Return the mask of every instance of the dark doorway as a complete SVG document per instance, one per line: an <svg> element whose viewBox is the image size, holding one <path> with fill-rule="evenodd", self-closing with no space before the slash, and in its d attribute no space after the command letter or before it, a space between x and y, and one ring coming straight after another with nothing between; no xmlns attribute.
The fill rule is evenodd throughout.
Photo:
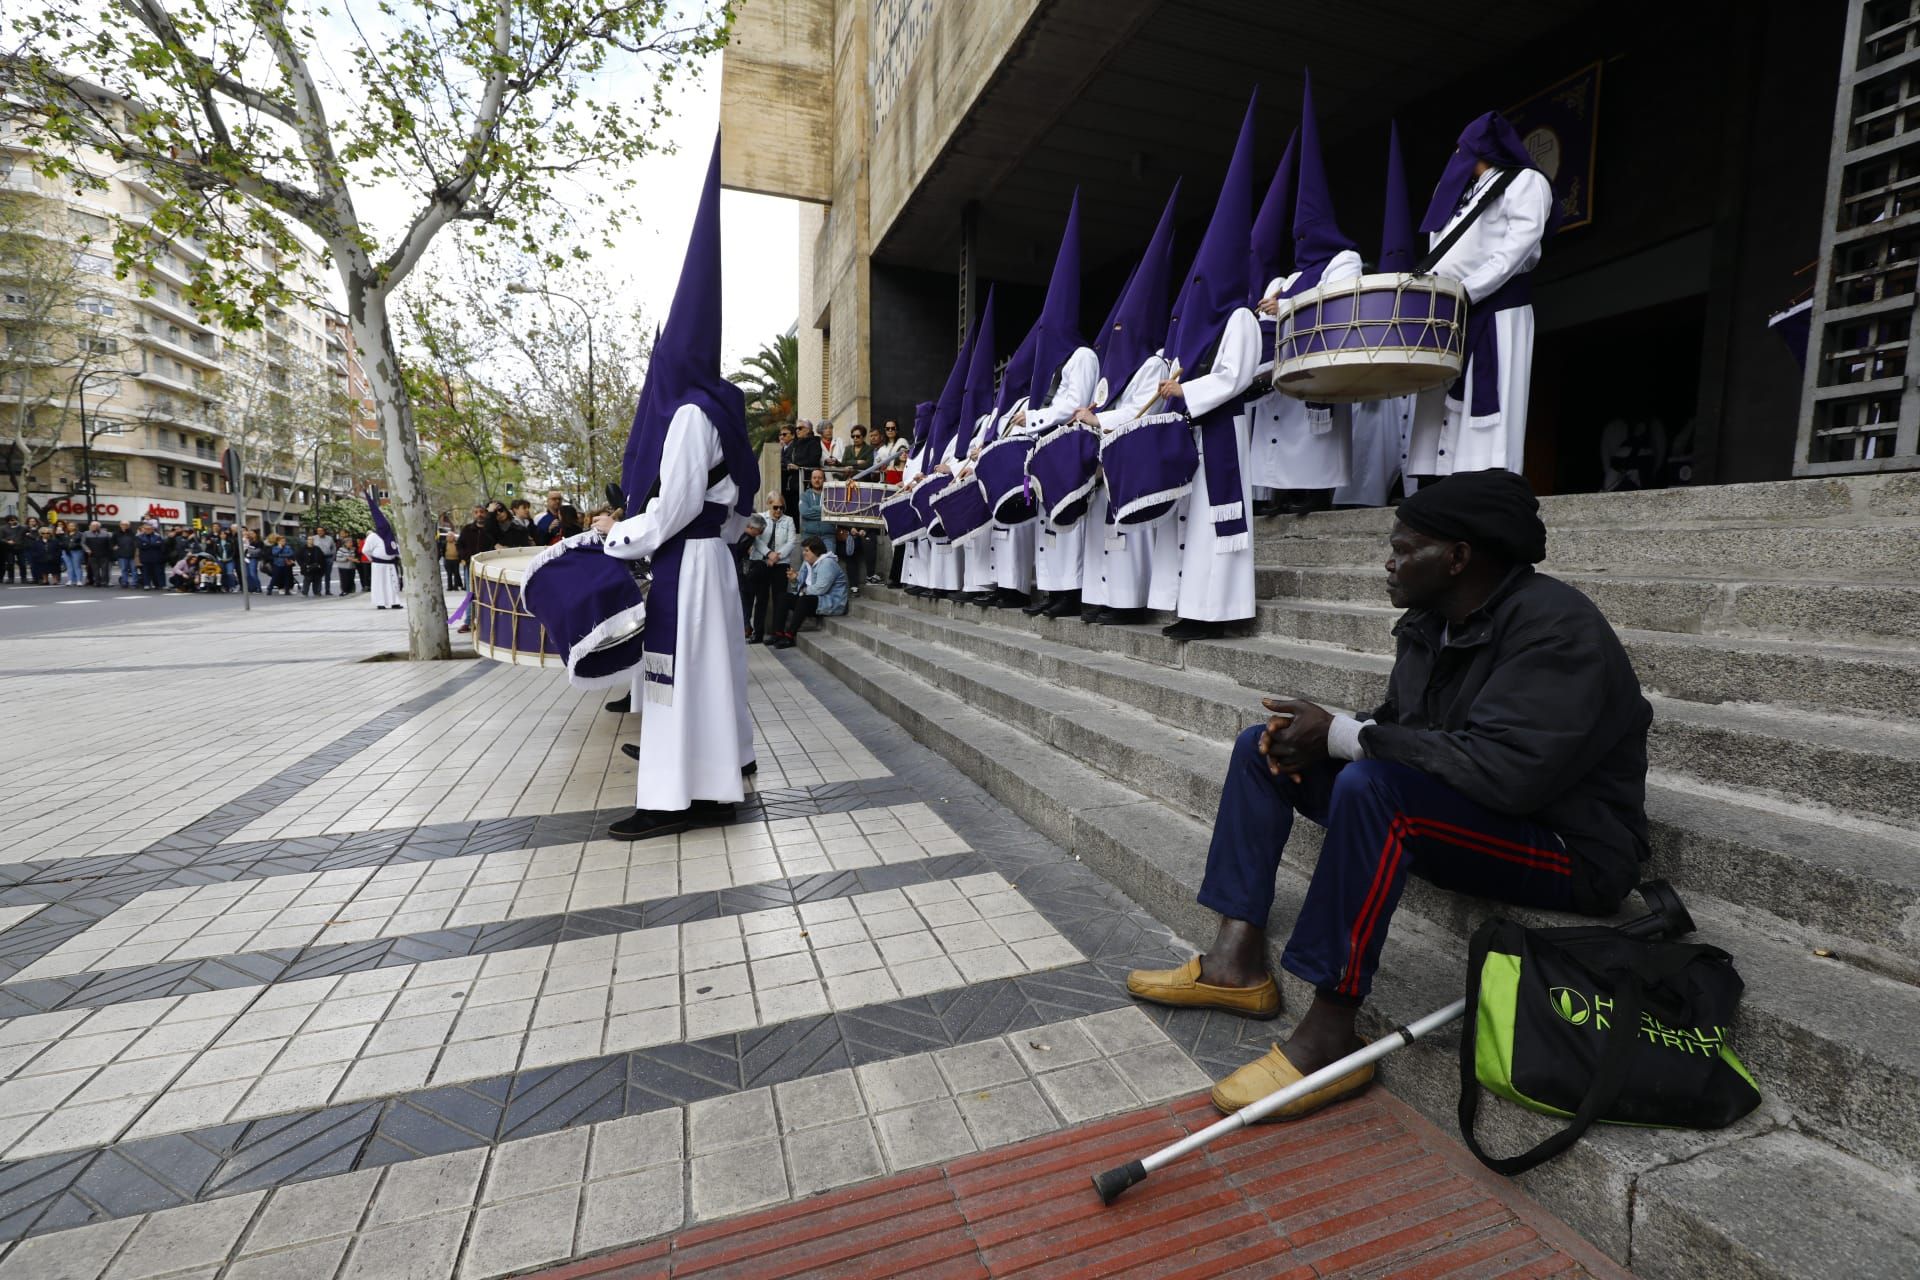
<svg viewBox="0 0 1920 1280"><path fill-rule="evenodd" d="M1660 488L1689 483L1706 299L1702 294L1536 335L1524 471L1540 493L1567 493L1629 488Z"/></svg>

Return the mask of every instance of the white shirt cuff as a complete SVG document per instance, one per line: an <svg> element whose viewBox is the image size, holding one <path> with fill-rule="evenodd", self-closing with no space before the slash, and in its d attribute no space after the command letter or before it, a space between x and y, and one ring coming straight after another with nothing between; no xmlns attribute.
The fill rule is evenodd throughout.
<svg viewBox="0 0 1920 1280"><path fill-rule="evenodd" d="M1327 740L1328 753L1333 758L1350 761L1366 758L1366 752L1361 740L1361 729L1375 722L1370 720L1363 722L1349 715L1336 715L1328 729Z"/></svg>

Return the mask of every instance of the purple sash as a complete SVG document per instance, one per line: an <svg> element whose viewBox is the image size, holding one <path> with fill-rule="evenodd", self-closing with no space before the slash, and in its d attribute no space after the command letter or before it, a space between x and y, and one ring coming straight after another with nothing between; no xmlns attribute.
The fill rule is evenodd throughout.
<svg viewBox="0 0 1920 1280"><path fill-rule="evenodd" d="M704 503L700 514L663 543L651 561L651 585L647 594L642 640L646 702L672 706L675 675L679 584L686 546L690 540L720 539L729 511L724 504ZM738 636L728 638L738 644Z"/></svg>
<svg viewBox="0 0 1920 1280"><path fill-rule="evenodd" d="M951 475L932 475L925 479L913 490L910 501L916 515L928 538L938 544L946 546L951 540L941 521L933 502L953 484Z"/></svg>
<svg viewBox="0 0 1920 1280"><path fill-rule="evenodd" d="M1487 297L1470 306L1465 326L1464 356L1469 368L1448 388L1447 399L1456 402L1465 401L1466 416L1472 419L1501 412L1499 389L1499 338L1494 318L1500 311L1531 304L1531 272L1523 272L1516 275ZM1472 383L1470 390L1466 384L1470 375Z"/></svg>
<svg viewBox="0 0 1920 1280"><path fill-rule="evenodd" d="M1057 528L1070 528L1086 513L1095 483L1099 457L1099 432L1080 424L1068 423L1042 438L1027 459L1027 471L1033 482L1039 508L1047 523Z"/></svg>

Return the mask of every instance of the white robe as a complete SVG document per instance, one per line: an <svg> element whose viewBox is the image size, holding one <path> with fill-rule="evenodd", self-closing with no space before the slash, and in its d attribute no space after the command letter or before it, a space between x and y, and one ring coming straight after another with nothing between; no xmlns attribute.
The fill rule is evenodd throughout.
<svg viewBox="0 0 1920 1280"><path fill-rule="evenodd" d="M993 525L991 558L993 567L993 584L1000 589L1029 595L1035 590L1034 575L1036 555L1037 521L1030 519L1014 526ZM1011 420L1014 414L1026 408L1026 397L1017 398L1001 417L996 439L1014 434Z"/></svg>
<svg viewBox="0 0 1920 1280"><path fill-rule="evenodd" d="M1109 498L1104 482L1095 489L1085 521L1089 529L1084 584L1082 590L1083 602L1119 609L1143 608L1148 604L1157 528L1167 522L1163 520L1134 525L1107 525ZM1157 401L1157 388L1170 368L1163 354L1157 352L1145 360L1110 406L1097 414L1103 433L1110 433L1140 417L1143 409Z"/></svg>
<svg viewBox="0 0 1920 1280"><path fill-rule="evenodd" d="M963 555L962 572L963 590L970 594L990 591L995 587L994 564L995 540L990 522L959 543ZM971 479L979 451L977 445L970 447L968 456L957 458L953 472L963 484ZM975 442L981 439L993 421L993 414L989 412L980 416L975 422L972 438Z"/></svg>
<svg viewBox="0 0 1920 1280"><path fill-rule="evenodd" d="M1251 495L1248 417L1244 412L1235 418L1234 430L1241 480L1241 492L1216 499L1207 490L1204 435L1198 432L1201 456L1185 522L1178 530L1181 569L1176 610L1180 618L1201 621L1233 621L1254 617L1254 572L1251 536L1242 537L1238 546L1228 550L1215 534L1210 508L1238 499L1244 515L1251 521ZM1181 382L1188 413L1196 418L1244 393L1254 379L1261 355L1261 336L1254 312L1242 307L1229 317L1209 372Z"/></svg>
<svg viewBox="0 0 1920 1280"><path fill-rule="evenodd" d="M925 540L927 544L925 576L924 586L931 590L944 591L958 591L962 581L963 557L962 549L950 543L942 544L934 542L930 538ZM957 438L949 442L939 462L952 468L956 461ZM924 483L932 485L947 484L946 477L936 474L929 477Z"/></svg>
<svg viewBox="0 0 1920 1280"><path fill-rule="evenodd" d="M362 550L371 563L371 594L374 608L387 608L401 605L398 563L384 564L378 562L374 557L384 557L397 560L398 550L388 545L377 532L370 531L364 539Z"/></svg>
<svg viewBox="0 0 1920 1280"><path fill-rule="evenodd" d="M925 587L930 561L927 552L930 546L930 540L923 536L907 541L901 579L906 586ZM910 486L922 473L920 462L920 451L916 450L907 457L903 465L902 474L902 486Z"/></svg>
<svg viewBox="0 0 1920 1280"><path fill-rule="evenodd" d="M1087 528L1086 516L1063 530L1052 525L1041 515L1038 520L1035 578L1040 590L1051 592L1079 591L1083 583ZM1090 346L1077 348L1062 366L1057 388L1046 406L1029 411L1021 434L1039 436L1068 421L1077 409L1090 404L1099 376L1099 359Z"/></svg>
<svg viewBox="0 0 1920 1280"><path fill-rule="evenodd" d="M1337 505L1378 507L1386 505L1396 476L1404 477L1416 396L1406 395L1352 404L1352 467L1348 484L1335 489L1332 501Z"/></svg>
<svg viewBox="0 0 1920 1280"><path fill-rule="evenodd" d="M658 494L641 514L615 523L605 541L606 552L624 559L653 558L665 542L700 515L705 502L729 507L728 525L717 538L689 539L684 545L679 576L673 678L670 696L656 683L637 679L633 706L642 712L636 803L640 810L680 811L696 799L735 803L745 796L740 769L752 757L751 720L745 710L746 668L740 591L730 548L742 519L731 511L738 492L730 475L708 487L707 474L725 459L716 427L698 407L683 404L670 422L661 460Z"/></svg>
<svg viewBox="0 0 1920 1280"><path fill-rule="evenodd" d="M1341 404L1312 410L1304 401L1275 390L1248 404L1252 483L1258 486L1286 490L1334 489L1349 482L1352 420L1349 407ZM1321 284L1330 284L1362 275L1362 265L1358 253L1348 250L1336 254L1323 272ZM1272 297L1298 280L1298 272L1270 283L1264 296ZM1288 303L1283 301L1281 323Z"/></svg>
<svg viewBox="0 0 1920 1280"><path fill-rule="evenodd" d="M1498 391L1501 408L1496 412L1467 417L1465 401L1448 401L1444 386L1419 394L1415 408L1407 465L1410 474L1431 475L1496 468L1522 471L1535 316L1530 304L1504 309L1493 316L1499 345ZM1548 180L1536 170L1522 170L1495 204L1473 224L1434 269L1436 273L1462 282L1473 305L1537 264L1554 197ZM1465 216L1497 177L1491 169L1472 184L1460 210L1441 232L1431 234L1430 244L1437 244L1460 218ZM1473 381L1471 359L1466 369L1468 389Z"/></svg>

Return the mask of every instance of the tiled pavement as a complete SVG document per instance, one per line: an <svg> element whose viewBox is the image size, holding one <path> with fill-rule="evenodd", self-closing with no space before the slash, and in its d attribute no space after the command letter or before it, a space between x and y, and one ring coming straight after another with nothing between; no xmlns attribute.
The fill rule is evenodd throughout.
<svg viewBox="0 0 1920 1280"><path fill-rule="evenodd" d="M115 637L42 635L9 643L17 708L89 716L90 734L31 753L31 767L0 779L9 838L0 869L0 1278L497 1275L660 1236L712 1218L1022 1140L1189 1092L1263 1046L1268 1027L1129 1006L1118 981L1126 969L1179 954L1164 929L804 660L751 651L760 783L730 827L631 846L598 838L630 802L634 766L616 748L637 728L548 673L479 663L358 665L404 642L399 620L373 616L356 601L314 602L290 630L284 616L154 621ZM154 698L176 718L169 759L221 764L162 787L106 785L137 770ZM81 778L113 797L97 807L51 800L48 780Z"/></svg>

